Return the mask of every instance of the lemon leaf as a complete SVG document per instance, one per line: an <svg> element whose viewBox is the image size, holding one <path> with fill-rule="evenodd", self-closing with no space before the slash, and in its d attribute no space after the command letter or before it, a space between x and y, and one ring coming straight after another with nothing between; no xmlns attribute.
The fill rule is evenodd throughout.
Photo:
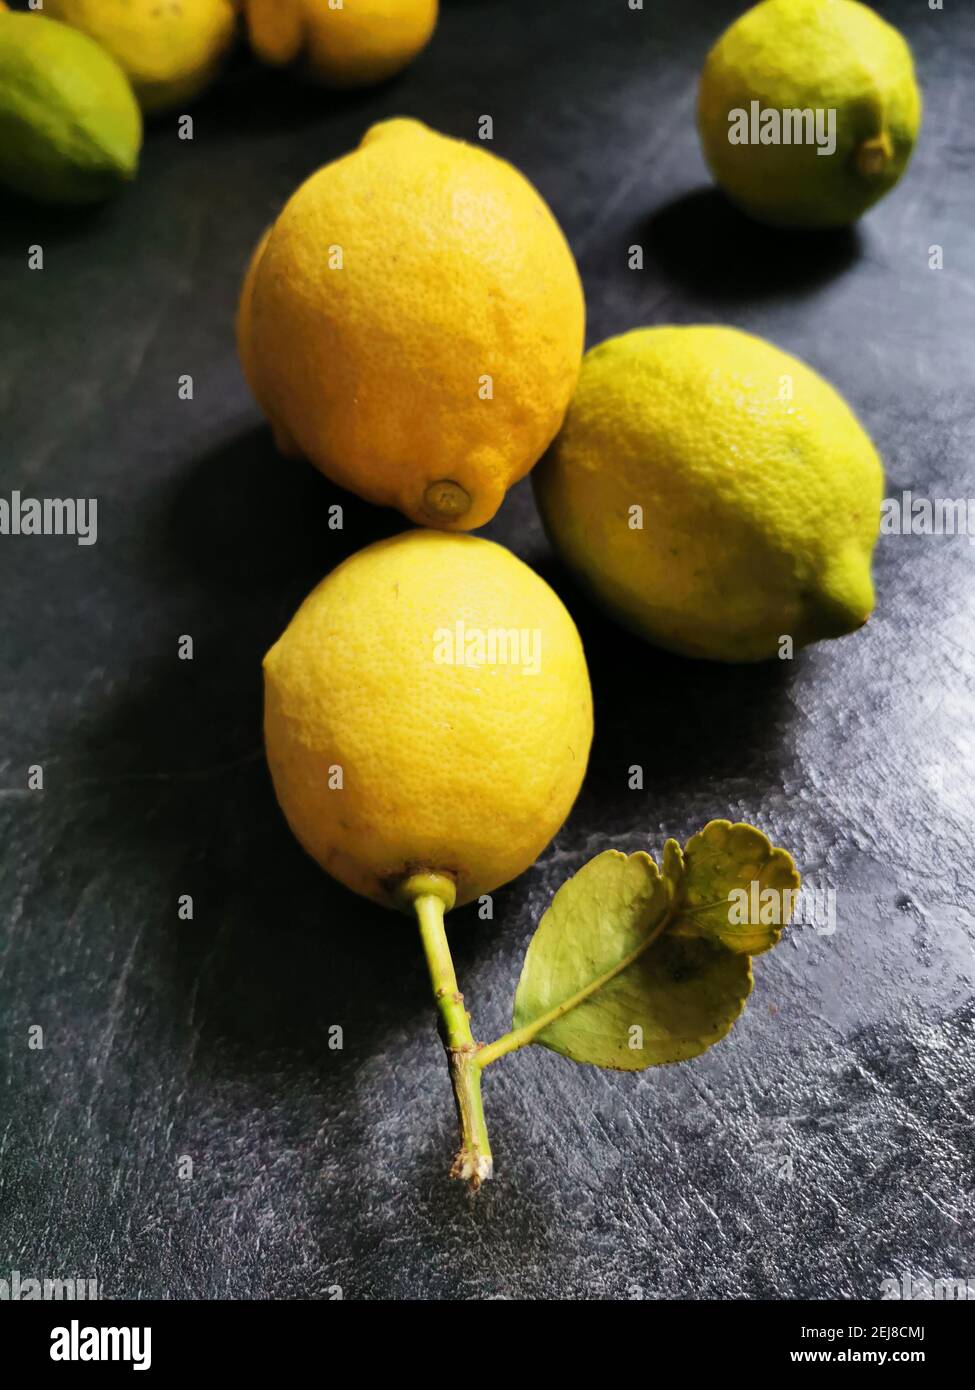
<svg viewBox="0 0 975 1390"><path fill-rule="evenodd" d="M751 951L766 950L780 938L781 924L752 923L746 914L765 889L798 888L798 877L790 857L752 827L715 820L690 840L683 852L673 839L665 844L662 871L648 854L606 851L592 859L557 891L529 946L515 998L512 1032L485 1050L485 1062L532 1041L576 1061L630 1072L697 1056L725 1036L740 1015L752 986ZM745 913L743 925L728 919ZM744 908L737 892L747 889Z"/></svg>
<svg viewBox="0 0 975 1390"><path fill-rule="evenodd" d="M800 879L791 856L783 849L773 847L766 835L751 825L714 819L687 842L683 854L683 901L671 932L682 937L710 939L737 953L757 955L776 945L793 912Z"/></svg>

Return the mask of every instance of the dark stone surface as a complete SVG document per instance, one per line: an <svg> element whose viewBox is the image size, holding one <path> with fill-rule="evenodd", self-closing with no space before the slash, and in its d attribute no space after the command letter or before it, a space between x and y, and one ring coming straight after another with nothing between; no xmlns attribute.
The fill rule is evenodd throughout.
<svg viewBox="0 0 975 1390"><path fill-rule="evenodd" d="M0 539L3 597L0 984L0 1276L88 1275L117 1297L314 1297L339 1284L348 1298L543 1298L876 1296L885 1274L975 1275L972 1204L975 1097L972 812L975 554L964 538L888 537L877 551L878 612L863 632L780 665L732 669L672 659L607 626L571 590L546 547L526 484L517 488L488 532L537 565L571 602L590 654L599 720L590 773L571 820L535 869L498 894L493 926L460 912L451 932L479 1037L502 1032L531 927L561 879L602 847L659 848L718 814L755 821L793 851L811 886L837 892L836 933L798 930L758 967L753 1003L728 1040L698 1061L633 1077L599 1073L532 1048L492 1069L486 1095L499 1176L474 1202L446 1176L455 1125L417 940L406 923L335 888L300 852L277 813L260 753L260 658L302 595L344 554L403 523L349 498L344 535L323 525L336 492L308 466L278 459L238 373L231 332L236 293L250 247L289 191L319 164L351 147L374 119L401 112L470 138L483 111L495 116L496 148L536 181L564 226L585 277L592 341L641 323L723 321L763 334L809 361L843 389L879 445L893 492L955 498L970 493L975 360L971 88L975 35L963 5L882 4L912 39L927 103L923 140L904 184L850 235L776 236L739 219L708 186L692 124L694 80L709 44L743 4L532 0L532 5L447 0L436 42L402 79L362 96L330 98L241 65L195 110L196 140L180 143L169 120L150 130L140 181L110 207L73 217L4 205L0 227L2 494L99 497L99 544L83 549L65 537ZM626 790L632 762L648 768L646 791ZM45 246L44 273L26 270L28 244ZM195 921L177 922L177 895L194 895ZM177 375L194 374L195 400L177 401ZM32 763L44 765L44 792L24 790ZM632 242L648 251L643 273L625 266ZM195 637L195 661L176 660L181 633ZM329 1025L345 1028L345 1051L327 1049ZM927 268L931 244L944 245L945 270ZM40 1024L45 1048L28 1050L28 1027ZM194 1159L193 1181L178 1180L180 1156Z"/></svg>

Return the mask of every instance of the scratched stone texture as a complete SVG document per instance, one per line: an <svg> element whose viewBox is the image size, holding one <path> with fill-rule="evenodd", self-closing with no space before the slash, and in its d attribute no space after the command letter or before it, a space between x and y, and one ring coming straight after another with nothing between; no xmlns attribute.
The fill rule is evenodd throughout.
<svg viewBox="0 0 975 1390"><path fill-rule="evenodd" d="M812 237L765 232L736 215L709 186L692 127L695 78L708 46L743 4L561 0L516 4L447 0L436 42L404 77L367 94L331 98L240 62L195 112L195 140L178 142L172 120L150 128L140 180L110 207L69 217L5 203L0 211L0 492L99 498L99 542L2 537L0 704L0 1275L97 1277L110 1297L319 1297L338 1284L349 1299L876 1297L886 1275L975 1275L973 752L975 551L964 538L890 536L878 547L878 612L863 632L781 664L728 669L666 657L606 624L573 590L548 549L524 483L487 531L537 566L569 602L587 643L598 710L590 776L571 819L535 868L498 894L493 925L458 912L451 935L479 1037L502 1032L531 928L561 880L602 847L658 849L717 815L754 820L793 852L811 886L836 892L836 932L804 927L758 964L752 1005L729 1039L700 1060L631 1077L599 1073L534 1048L498 1064L485 1083L498 1175L474 1202L447 1178L454 1120L418 945L408 924L337 889L301 854L277 813L260 753L260 657L306 591L342 556L403 523L337 492L309 467L278 458L239 375L231 334L236 292L251 246L294 186L321 163L351 148L371 121L402 112L467 138L492 113L496 148L535 180L568 233L586 283L590 342L646 322L725 322L762 334L806 359L841 387L880 446L891 494L970 495L975 414L975 208L971 106L975 19L960 3L935 13L917 0L879 5L912 39L927 104L922 141L904 184L853 232ZM325 526L333 501L346 504L344 534ZM26 792L26 768L43 764L44 791ZM645 791L626 789L630 764L646 766ZM44 272L26 270L26 247L44 246ZM193 894L194 922L177 921L177 897ZM177 376L194 376L195 400L177 401ZM182 633L196 642L192 663L175 658ZM626 268L630 245L645 247L645 269ZM944 270L928 269L930 245L944 246ZM344 1028L344 1051L327 1048L332 1024ZM44 1028L43 1050L27 1048L30 1026Z"/></svg>

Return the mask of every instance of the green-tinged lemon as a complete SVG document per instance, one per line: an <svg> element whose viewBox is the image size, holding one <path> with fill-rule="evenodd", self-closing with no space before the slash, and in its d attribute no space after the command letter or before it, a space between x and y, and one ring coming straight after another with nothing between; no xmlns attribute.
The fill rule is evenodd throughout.
<svg viewBox="0 0 975 1390"><path fill-rule="evenodd" d="M855 221L898 182L910 158L920 127L921 105L910 49L901 34L858 0L763 0L730 26L708 55L701 78L698 100L698 124L705 156L717 181L734 201L756 218L774 224L803 227L843 226Z"/></svg>
<svg viewBox="0 0 975 1390"><path fill-rule="evenodd" d="M18 193L49 203L87 203L104 199L135 175L142 138L141 114L129 83L118 64L94 41L70 27L40 14L0 12L0 184Z"/></svg>
<svg viewBox="0 0 975 1390"><path fill-rule="evenodd" d="M853 631L864 623L875 604L870 561L879 528L883 470L873 445L846 403L828 383L802 362L759 338L726 327L664 327L636 330L603 343L586 354L577 390L561 433L534 475L536 493L549 536L570 567L621 621L659 645L690 656L730 661L751 661L790 654L794 647Z"/></svg>

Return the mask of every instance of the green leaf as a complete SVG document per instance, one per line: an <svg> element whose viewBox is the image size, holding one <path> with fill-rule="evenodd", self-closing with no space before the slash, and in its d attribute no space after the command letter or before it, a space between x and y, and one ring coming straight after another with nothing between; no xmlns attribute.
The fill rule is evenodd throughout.
<svg viewBox="0 0 975 1390"><path fill-rule="evenodd" d="M628 856L616 850L607 850L588 862L556 892L530 943L514 1004L514 1021L516 1028L558 1006L612 968L642 944L673 908L676 889L673 877L663 878L651 856L642 851Z"/></svg>
<svg viewBox="0 0 975 1390"><path fill-rule="evenodd" d="M750 825L714 819L687 842L683 855L683 906L670 931L679 936L710 939L735 952L757 955L776 945L793 912L800 879L791 856L783 849L773 848L766 835Z"/></svg>
<svg viewBox="0 0 975 1390"><path fill-rule="evenodd" d="M530 945L515 999L514 1028L528 1027L634 957L630 962L530 1039L575 1061L628 1071L696 1056L724 1036L740 1013L752 983L749 960L705 939L676 939L665 932L671 914L677 910L682 876L679 847L671 840L665 848L663 876L649 855L607 851L592 860L558 890Z"/></svg>
<svg viewBox="0 0 975 1390"><path fill-rule="evenodd" d="M697 1056L725 1036L741 1013L752 986L751 955L775 945L792 909L799 879L790 856L752 827L713 820L681 849L673 839L665 844L662 871L646 853L626 855L611 849L591 860L557 891L530 944L515 998L513 1032L486 1050L497 1055L533 1041L576 1061L630 1072Z"/></svg>

